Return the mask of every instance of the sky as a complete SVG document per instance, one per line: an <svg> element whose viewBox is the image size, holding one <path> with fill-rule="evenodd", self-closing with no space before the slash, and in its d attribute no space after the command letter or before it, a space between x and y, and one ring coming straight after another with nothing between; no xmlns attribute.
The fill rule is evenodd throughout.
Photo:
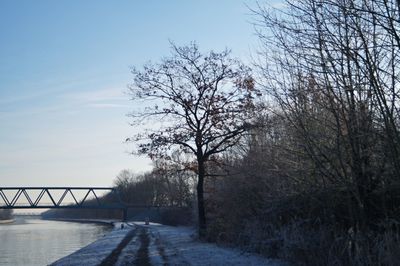
<svg viewBox="0 0 400 266"><path fill-rule="evenodd" d="M252 16L248 7L256 7L256 0L139 0L119 1L87 0L83 1L71 0L46 1L42 0L0 0L0 186L110 186L118 173L125 168L140 173L151 169L150 159L130 155L135 145L123 143L125 139L141 129L129 127L129 118L125 115L135 108L135 104L127 94L127 85L132 82L131 66L139 67L150 60L154 62L170 54L170 41L182 46L195 40L203 51L231 48L233 55L247 61L257 45L257 40L252 24Z"/></svg>

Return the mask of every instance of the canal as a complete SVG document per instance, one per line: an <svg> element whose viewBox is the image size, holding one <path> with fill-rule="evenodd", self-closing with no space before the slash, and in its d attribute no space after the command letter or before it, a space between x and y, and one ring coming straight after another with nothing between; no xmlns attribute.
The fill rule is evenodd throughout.
<svg viewBox="0 0 400 266"><path fill-rule="evenodd" d="M111 230L111 226L89 223L79 223L41 220L41 218L17 216L13 223L7 224L0 224L0 265L10 265L14 266L21 265L47 265L85 246L101 237Z"/></svg>

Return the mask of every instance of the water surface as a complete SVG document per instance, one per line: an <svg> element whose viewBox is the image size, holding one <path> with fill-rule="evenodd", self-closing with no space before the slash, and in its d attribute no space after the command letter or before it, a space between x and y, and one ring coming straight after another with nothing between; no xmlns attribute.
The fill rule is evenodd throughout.
<svg viewBox="0 0 400 266"><path fill-rule="evenodd" d="M41 220L37 218L24 218L20 216L16 218L14 222L10 224L0 224L0 265L11 265L15 266L20 265L47 265L85 246L99 238L111 230L111 227L103 225L88 223L78 223Z"/></svg>

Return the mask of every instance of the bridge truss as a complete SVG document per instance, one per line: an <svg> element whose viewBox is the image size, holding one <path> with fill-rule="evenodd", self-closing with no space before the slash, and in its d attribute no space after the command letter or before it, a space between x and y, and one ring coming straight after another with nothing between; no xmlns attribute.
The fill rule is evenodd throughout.
<svg viewBox="0 0 400 266"><path fill-rule="evenodd" d="M126 218L127 206L122 201L120 193L117 189L108 187L0 187L0 209L74 209L121 209L124 213L124 221ZM66 202L67 197L73 201L71 202ZM100 193L105 193L105 195L100 196Z"/></svg>

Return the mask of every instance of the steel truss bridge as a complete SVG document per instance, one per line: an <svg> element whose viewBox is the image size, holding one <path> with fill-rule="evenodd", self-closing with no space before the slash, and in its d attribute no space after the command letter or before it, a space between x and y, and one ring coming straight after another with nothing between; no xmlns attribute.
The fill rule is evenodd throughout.
<svg viewBox="0 0 400 266"><path fill-rule="evenodd" d="M0 187L0 209L118 209L123 211L123 220L126 220L127 216L127 205L122 202L120 191L115 188L107 187ZM104 198L98 194L107 192ZM73 201L71 202L67 202L67 197Z"/></svg>

